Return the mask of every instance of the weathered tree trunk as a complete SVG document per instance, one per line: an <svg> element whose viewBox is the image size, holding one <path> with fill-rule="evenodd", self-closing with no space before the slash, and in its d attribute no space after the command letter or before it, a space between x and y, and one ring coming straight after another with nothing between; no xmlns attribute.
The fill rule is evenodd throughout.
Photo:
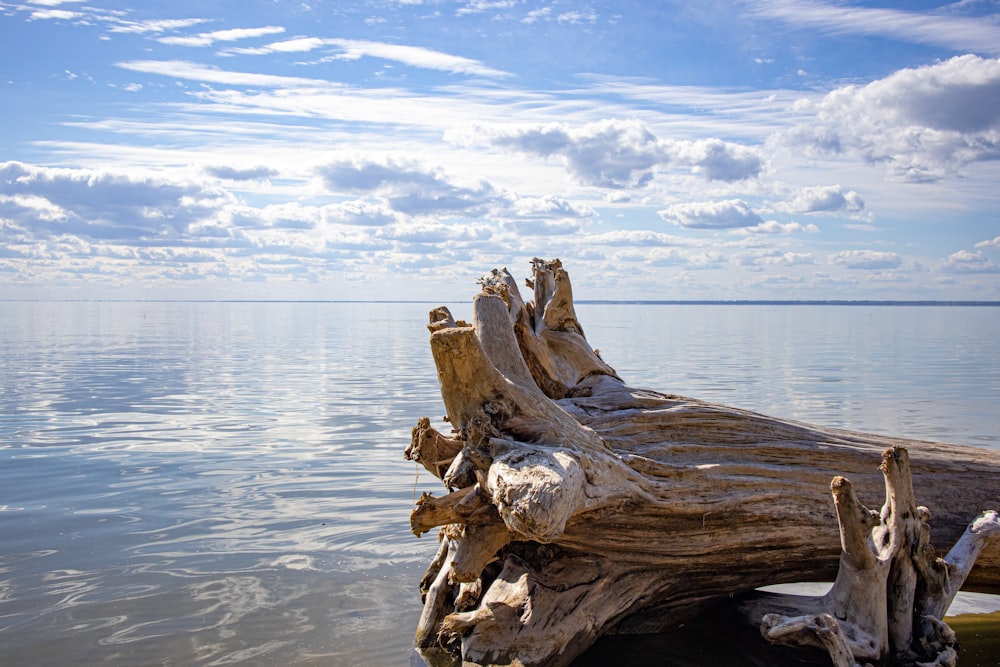
<svg viewBox="0 0 1000 667"><path fill-rule="evenodd" d="M841 575L829 596L796 606L773 602L773 615L758 601L747 613L757 615L769 640L821 645L845 660L911 659L923 633L905 632L902 616L941 618L963 578L967 589L1000 592L1000 547L986 542L996 515L980 517L979 532L965 530L977 513L1000 506L1000 456L994 451L856 433L794 422L683 397L629 388L588 344L574 310L569 280L559 261L533 261L533 303L524 303L509 272L495 270L482 279L471 325L455 321L444 307L431 312L431 346L453 435L445 436L421 419L406 454L440 478L451 492L437 499L425 494L410 517L416 535L440 526L440 548L421 584L425 603L414 641L431 662L437 654L459 655L466 665L566 665L606 632L654 632L689 617L713 602L769 584L825 580ZM935 542L949 544L966 535L952 566L937 562L928 542L927 509L915 507L915 497L931 510ZM891 498L877 521L856 499L881 496L884 488ZM880 564L916 549L922 554L908 569ZM875 633L876 648L860 650L848 633ZM881 590L864 598L874 622L853 608L873 581ZM829 632L812 626L840 618L839 639L824 641ZM884 483L878 465L887 449L889 472ZM836 509L829 496L830 480L834 481Z"/></svg>

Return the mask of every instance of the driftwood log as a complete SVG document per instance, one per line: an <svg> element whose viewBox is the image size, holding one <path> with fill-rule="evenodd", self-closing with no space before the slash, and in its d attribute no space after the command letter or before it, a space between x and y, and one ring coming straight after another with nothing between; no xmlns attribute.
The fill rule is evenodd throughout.
<svg viewBox="0 0 1000 667"><path fill-rule="evenodd" d="M446 307L431 311L430 342L452 434L441 434L425 418L417 424L405 455L441 478L448 492L439 498L424 494L410 516L416 535L438 528L439 550L420 584L424 603L414 642L429 664L567 665L604 633L652 633L684 621L708 606L769 584L836 580L829 594L818 598L758 596L743 603L743 610L772 642L822 647L836 664L953 664L955 641L941 619L959 588L1000 593L1000 543L996 508L1000 507L1000 454L990 450L857 433L774 418L739 409L627 386L589 345L575 313L569 279L558 260L533 262L533 302L525 302L507 269L487 273L473 302L473 323L456 322ZM956 545L945 558L930 545L930 525L936 545ZM880 512L866 509L858 498L885 503Z"/></svg>

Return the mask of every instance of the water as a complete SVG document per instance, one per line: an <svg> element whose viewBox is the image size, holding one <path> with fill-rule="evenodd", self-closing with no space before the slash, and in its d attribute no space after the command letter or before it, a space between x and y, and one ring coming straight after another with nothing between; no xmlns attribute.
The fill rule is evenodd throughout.
<svg viewBox="0 0 1000 667"><path fill-rule="evenodd" d="M429 306L419 304L6 302L0 322L0 658L3 665L410 665L410 640L420 611L417 583L435 550L434 537L413 538L407 525L411 503L422 491L440 492L440 483L401 458L412 426L425 414L437 422L443 413L424 325ZM922 307L580 305L578 312L591 341L628 382L816 423L1000 449L1000 334L1000 308Z"/></svg>

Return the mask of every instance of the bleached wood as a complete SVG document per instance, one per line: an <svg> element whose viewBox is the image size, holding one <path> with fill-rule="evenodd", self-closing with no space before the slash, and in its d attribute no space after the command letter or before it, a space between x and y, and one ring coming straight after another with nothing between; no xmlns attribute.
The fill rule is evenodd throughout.
<svg viewBox="0 0 1000 667"><path fill-rule="evenodd" d="M886 594L864 596L863 576L835 587L826 607L811 606L799 615L817 617L821 609L834 607L834 623L814 622L824 641L858 650L866 637L831 640L837 610L864 598L869 618L854 622L841 632L872 631L879 656L888 643L906 641L903 619L950 602L946 595L912 596L914 580L936 581L947 594L954 587L932 572L965 573L966 588L1000 591L1000 548L984 541L993 529L989 518L958 545L953 566L922 558L909 570L890 566L904 538L930 552L928 517L932 512L935 543L948 544L963 535L972 515L1000 505L1000 459L994 451L851 432L780 419L689 398L628 387L588 344L574 310L569 278L558 261L534 260L531 286L535 301L525 304L507 270L495 270L482 279L483 292L473 300L473 326L456 321L444 307L431 312L431 344L448 418L456 431L450 436L422 431L421 442L461 442L447 470L429 465L456 494L421 502L414 511L416 533L445 523L443 547L425 578L426 600L416 639L419 647L442 646L461 655L466 664L565 665L605 632L651 632L682 621L708 604L769 584L833 579L846 566L879 572L869 583ZM883 450L910 452L902 471L895 459L878 472ZM867 512L857 499L889 497L882 514ZM836 483L837 510L824 491L835 476L851 479ZM776 606L777 618L795 619L795 606ZM427 466L421 445L407 454ZM775 625L775 633L792 636L794 631Z"/></svg>

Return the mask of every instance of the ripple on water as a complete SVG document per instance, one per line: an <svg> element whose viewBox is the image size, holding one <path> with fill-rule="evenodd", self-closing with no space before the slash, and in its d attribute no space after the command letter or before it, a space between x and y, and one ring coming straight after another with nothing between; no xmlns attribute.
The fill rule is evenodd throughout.
<svg viewBox="0 0 1000 667"><path fill-rule="evenodd" d="M432 535L414 539L407 523L410 506L423 491L442 493L440 482L401 457L418 417L444 415L425 331L427 305L372 304L21 303L7 305L0 327L4 372L0 374L0 649L5 665L66 664L334 664L409 665L409 643L421 608L416 585L437 547ZM949 310L949 327L929 326L911 312L899 327L891 317L880 324L886 343L838 310L833 323L819 311L802 320L799 311L759 311L625 309L609 307L590 314L580 311L593 342L632 384L716 400L783 416L860 429L930 433L943 439L1000 445L993 409L1000 391L995 322ZM648 330L638 325L635 313L645 314ZM955 347L955 335L968 337L965 347Z"/></svg>

